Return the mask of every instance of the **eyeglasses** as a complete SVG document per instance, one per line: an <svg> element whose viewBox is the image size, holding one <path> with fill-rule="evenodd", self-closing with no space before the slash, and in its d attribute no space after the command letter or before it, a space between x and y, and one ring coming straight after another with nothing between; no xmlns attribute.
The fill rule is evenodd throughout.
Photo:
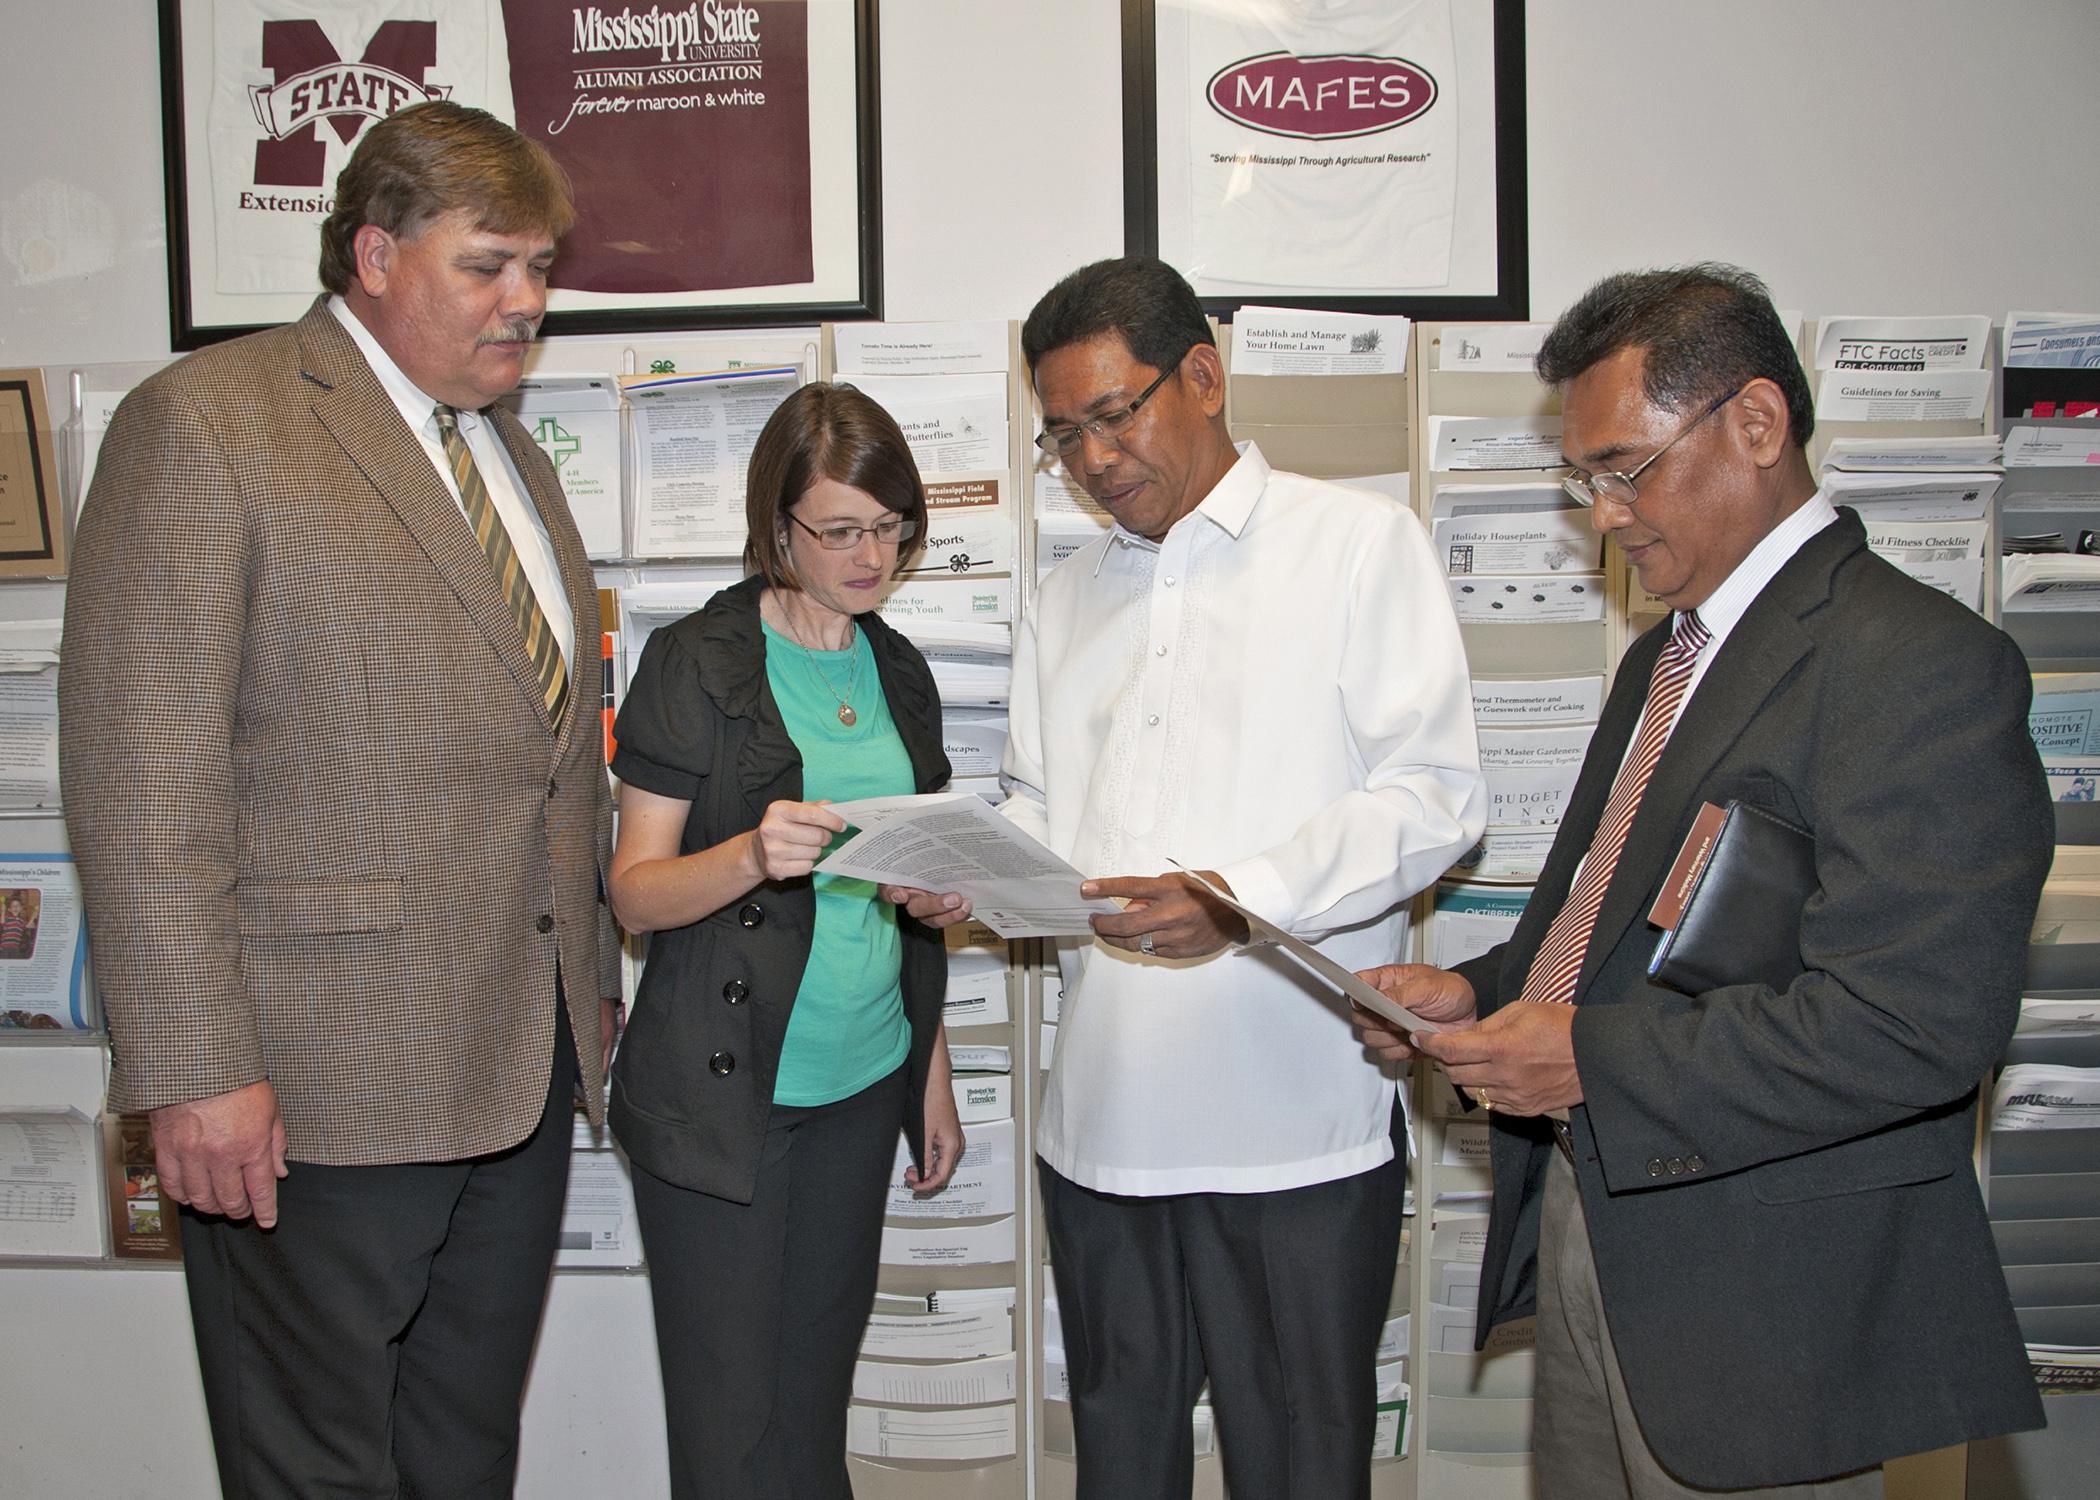
<svg viewBox="0 0 2100 1500"><path fill-rule="evenodd" d="M1590 475L1574 472L1563 478L1562 485L1567 494L1580 505L1590 506L1599 501L1607 500L1622 506L1632 506L1638 499L1638 477L1701 423L1740 393L1742 387L1738 386L1718 398L1696 417L1682 427L1669 441L1630 471L1608 471Z"/></svg>
<svg viewBox="0 0 2100 1500"><path fill-rule="evenodd" d="M862 537L871 535L881 546L896 546L916 536L917 524L910 519L892 518L867 527L847 524L820 528L812 527L788 510L786 517L814 537L824 550L845 551L858 546Z"/></svg>
<svg viewBox="0 0 2100 1500"><path fill-rule="evenodd" d="M1171 364L1128 405L1100 413L1079 423L1046 429L1035 438L1035 445L1045 453L1055 456L1067 456L1079 450L1084 432L1104 441L1116 441L1132 424L1139 410L1180 366L1188 354L1185 350L1183 355Z"/></svg>

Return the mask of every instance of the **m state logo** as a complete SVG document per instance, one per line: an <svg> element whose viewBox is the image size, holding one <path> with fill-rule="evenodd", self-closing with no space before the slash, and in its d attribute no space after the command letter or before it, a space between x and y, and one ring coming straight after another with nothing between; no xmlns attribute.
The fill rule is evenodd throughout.
<svg viewBox="0 0 2100 1500"><path fill-rule="evenodd" d="M451 89L424 81L437 62L436 22L391 20L379 24L359 61L345 63L316 20L264 20L261 61L274 74L274 84L251 86L248 91L257 120L267 137L256 142L254 181L259 186L324 187L327 150L317 130L323 120L347 146L368 122L383 119L410 103L447 97Z"/></svg>
<svg viewBox="0 0 2100 1500"><path fill-rule="evenodd" d="M1332 139L1375 134L1412 121L1430 109L1438 95L1437 81L1425 71L1401 58L1344 54L1302 56L1279 52L1243 59L1218 70L1205 88L1210 107L1226 118L1267 134L1306 139Z"/></svg>

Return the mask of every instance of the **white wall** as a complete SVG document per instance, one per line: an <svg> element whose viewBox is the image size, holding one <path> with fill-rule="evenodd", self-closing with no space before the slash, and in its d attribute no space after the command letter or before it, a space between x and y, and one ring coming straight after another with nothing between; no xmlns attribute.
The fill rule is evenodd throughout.
<svg viewBox="0 0 2100 1500"><path fill-rule="evenodd" d="M2100 135L2100 4L2072 0L1530 0L1528 87L1533 308L1545 316L1607 270L1702 257L1733 258L1766 275L1780 304L1809 312L1976 312L2100 306L2100 196L2092 193L2091 145ZM881 6L885 284L890 317L1019 317L1057 274L1122 247L1118 0L889 0ZM146 0L0 0L0 139L0 366L144 358L168 352L155 7Z"/></svg>

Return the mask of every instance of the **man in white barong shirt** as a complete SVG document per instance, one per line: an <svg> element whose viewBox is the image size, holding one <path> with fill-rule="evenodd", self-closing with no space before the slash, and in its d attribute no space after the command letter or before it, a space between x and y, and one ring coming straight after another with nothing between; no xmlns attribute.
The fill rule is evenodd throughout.
<svg viewBox="0 0 2100 1500"><path fill-rule="evenodd" d="M1368 1493L1375 1353L1393 1282L1405 1175L1393 1142L1394 1076L1368 1065L1342 1003L1275 954L1237 948L1246 925L1175 868L1205 871L1249 907L1353 968L1388 960L1405 942L1405 903L1475 843L1486 817L1467 670L1445 583L1417 517L1388 497L1273 470L1252 444L1235 450L1223 419L1223 366L1199 302L1177 272L1157 261L1127 258L1081 268L1041 299L1022 334L1051 450L1117 523L1050 574L1016 635L1005 813L1082 871L1107 873L1084 890L1129 902L1087 942L1061 945L1065 1000L1036 1145L1069 1373L1082 1500L1179 1500L1191 1491L1190 1411L1207 1376L1230 1492L1266 1500L1341 1500ZM952 922L968 911L959 897L913 894L914 915Z"/></svg>

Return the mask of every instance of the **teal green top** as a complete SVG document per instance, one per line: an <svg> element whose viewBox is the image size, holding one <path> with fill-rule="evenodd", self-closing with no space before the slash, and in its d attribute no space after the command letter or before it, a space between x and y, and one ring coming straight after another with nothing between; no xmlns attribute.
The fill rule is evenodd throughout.
<svg viewBox="0 0 2100 1500"><path fill-rule="evenodd" d="M900 986L901 948L894 907L880 898L874 883L817 873L814 877L815 923L811 949L787 1028L774 1089L774 1103L810 1107L849 1097L903 1065L911 1042ZM856 628L851 648L841 651L809 651L766 625L766 674L774 697L804 764L804 800L842 801L870 796L909 794L915 789L909 757L888 710L873 653L865 635ZM840 694L853 707L857 722L849 727L839 721Z"/></svg>

